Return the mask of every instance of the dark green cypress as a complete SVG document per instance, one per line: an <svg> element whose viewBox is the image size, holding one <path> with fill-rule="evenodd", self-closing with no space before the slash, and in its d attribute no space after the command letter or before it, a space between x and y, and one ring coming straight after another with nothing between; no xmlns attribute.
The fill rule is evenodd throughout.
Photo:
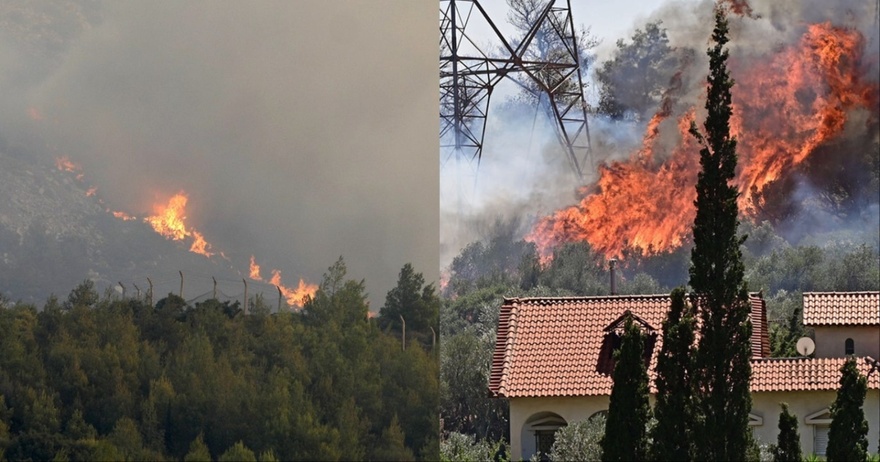
<svg viewBox="0 0 880 462"><path fill-rule="evenodd" d="M841 461L864 461L867 457L867 440L868 424L865 418L863 407L867 389L867 378L858 372L854 358L849 357L841 369L840 386L835 400L831 407L832 420L829 431L829 438L826 454L828 462Z"/></svg>
<svg viewBox="0 0 880 462"><path fill-rule="evenodd" d="M748 426L748 414L752 405L749 390L751 325L748 318L749 306L740 246L743 241L738 235L738 191L730 182L734 179L737 160L736 139L730 135L731 97L732 80L726 67L728 34L726 12L721 8L715 9L714 47L709 48L710 67L706 105L707 113L702 134L693 123L690 131L702 146L700 153L701 170L697 184L696 215L693 228L694 245L691 256L690 285L697 296L701 321L700 338L696 356L696 396L698 415L695 434L696 458L706 460L743 460L752 441Z"/></svg>
<svg viewBox="0 0 880 462"><path fill-rule="evenodd" d="M615 354L616 362L613 373L613 383L604 435L600 442L603 452L602 461L627 461L644 460L647 455L646 425L650 415L648 396L648 379L644 357L644 340L639 327L633 321L631 314L627 313L625 322L624 333L620 348Z"/></svg>
<svg viewBox="0 0 880 462"><path fill-rule="evenodd" d="M654 416L657 422L651 432L652 441L651 452L652 459L660 461L684 461L692 458L692 424L693 420L692 381L695 321L691 310L686 303L684 288L676 288L671 295L671 308L662 326L663 334L663 345L657 359L655 386L657 390Z"/></svg>
<svg viewBox="0 0 880 462"><path fill-rule="evenodd" d="M778 426L779 432L777 439L777 444L773 451L773 462L800 462L802 458L798 428L797 416L790 413L787 403L780 403L782 410L780 414Z"/></svg>

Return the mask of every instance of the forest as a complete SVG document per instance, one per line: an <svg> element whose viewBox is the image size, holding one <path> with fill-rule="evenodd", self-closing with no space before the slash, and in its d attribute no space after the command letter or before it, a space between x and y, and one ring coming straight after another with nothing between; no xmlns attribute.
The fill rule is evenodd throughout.
<svg viewBox="0 0 880 462"><path fill-rule="evenodd" d="M401 269L397 286L390 290L377 317L370 316L364 282L347 279L345 262L341 257L325 274L317 292L300 311L273 312L272 303L253 297L246 314L239 302L208 300L192 305L172 293L149 306L145 300L111 293L99 294L90 280L82 281L63 301L52 295L42 307L0 298L0 456L1 460L437 460L438 456L438 363L435 347L439 295L409 263ZM406 344L402 344L401 316L406 322Z"/></svg>

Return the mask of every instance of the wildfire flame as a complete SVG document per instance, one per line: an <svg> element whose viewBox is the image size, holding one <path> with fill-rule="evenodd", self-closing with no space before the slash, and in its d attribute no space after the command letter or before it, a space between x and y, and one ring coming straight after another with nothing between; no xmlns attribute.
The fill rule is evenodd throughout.
<svg viewBox="0 0 880 462"><path fill-rule="evenodd" d="M75 178L81 182L84 178L81 167L77 164L73 162L66 156L62 156L55 159L55 164L58 170L69 172L75 174Z"/></svg>
<svg viewBox="0 0 880 462"><path fill-rule="evenodd" d="M143 219L158 233L170 240L183 241L188 239L192 240L190 251L207 257L211 257L216 254L201 232L187 226L186 221L186 209L188 198L185 192L181 191L170 198L166 204L155 204L154 209L154 214ZM309 296L313 297L319 287L315 284L308 283L301 279L296 287L287 286L283 284L281 270L272 269L272 276L268 281L263 279L260 272L260 265L256 263L254 256L250 256L249 277L254 280L271 284L276 286L289 305L302 307ZM59 170L73 173L80 182L84 177L80 166L65 156L55 158L55 165ZM136 220L137 218L124 212L104 209L115 217L125 221ZM90 186L86 192L87 196L94 197L98 189ZM219 252L220 257L227 258L223 252ZM103 204L102 200L98 198L98 202Z"/></svg>
<svg viewBox="0 0 880 462"><path fill-rule="evenodd" d="M192 229L188 229L185 222L186 218L186 205L189 197L183 192L181 192L172 196L166 205L159 204L153 207L155 214L144 219L144 221L150 224L156 232L168 239L175 240L183 240L190 237L193 241L189 251L209 257L213 255L209 250L212 246L207 242L202 234Z"/></svg>
<svg viewBox="0 0 880 462"><path fill-rule="evenodd" d="M288 305L302 307L308 298L313 297L319 287L315 284L306 283L303 279L299 280L298 286L294 288L286 286L282 283L282 276L280 270L274 269L271 271L272 275L271 279L267 281L262 278L260 265L256 263L254 255L250 257L249 274L250 278L255 281L264 282L274 285L280 290Z"/></svg>
<svg viewBox="0 0 880 462"><path fill-rule="evenodd" d="M254 280L261 281L263 280L260 271L260 266L255 261L254 255L250 257L249 273L249 277Z"/></svg>
<svg viewBox="0 0 880 462"><path fill-rule="evenodd" d="M135 217L120 211L113 211L111 212L110 212L113 216L124 221L128 221L135 220L138 219Z"/></svg>
<svg viewBox="0 0 880 462"><path fill-rule="evenodd" d="M817 147L840 134L847 119L847 111L855 107L876 107L877 89L859 78L858 65L865 40L859 32L822 23L810 25L798 44L783 49L775 55L751 63L731 61L731 72L738 82L733 91L731 132L738 140L738 173L735 182L740 192L739 207L745 217L754 218L762 205L759 193L809 157ZM540 220L526 239L536 243L543 260L550 258L554 247L565 242L586 241L596 250L610 257L622 258L625 248L647 255L676 249L689 240L694 215L695 185L699 167L696 154L699 148L687 130L695 115L693 107L678 118L677 129L681 139L661 163L656 161L657 138L671 112L665 103L648 124L641 148L627 160L600 167L598 183L592 188L582 188L580 204L559 211Z"/></svg>

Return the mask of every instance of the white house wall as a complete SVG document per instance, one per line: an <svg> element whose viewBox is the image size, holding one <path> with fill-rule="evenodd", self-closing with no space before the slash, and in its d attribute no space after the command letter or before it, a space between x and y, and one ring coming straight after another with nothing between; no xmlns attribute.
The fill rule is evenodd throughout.
<svg viewBox="0 0 880 462"><path fill-rule="evenodd" d="M592 396L590 397L553 397L531 398L516 398L510 399L510 435L511 453L513 460L528 460L535 451L535 442L532 436L523 437L523 429L526 422L530 417L542 412L552 412L563 418L567 423L571 423L587 419L595 413L608 409L609 396Z"/></svg>
<svg viewBox="0 0 880 462"><path fill-rule="evenodd" d="M608 410L609 396L591 396L589 397L564 397L516 398L510 399L510 438L511 454L515 460L528 460L535 451L534 437L524 428L529 418L543 412L552 412L563 418L568 424L587 419L597 412ZM780 402L786 402L791 412L797 415L802 452L806 455L814 453L813 441L815 425L805 424L806 417L831 406L836 396L836 391L796 391L794 392L764 392L752 394L752 414L763 418L763 424L751 427L756 438L763 444L776 443L778 432L778 418L781 411ZM869 425L868 440L870 453L877 453L880 427L880 390L868 390L864 407L865 415ZM650 401L652 408L655 402L652 395Z"/></svg>
<svg viewBox="0 0 880 462"><path fill-rule="evenodd" d="M875 359L880 359L880 326L814 326L816 348L814 357L821 358L840 358L845 357L845 341L848 337L854 340L854 356L869 356Z"/></svg>
<svg viewBox="0 0 880 462"><path fill-rule="evenodd" d="M804 455L814 454L813 439L815 426L806 424L804 419L808 416L831 406L836 396L836 391L799 391L797 392L768 392L752 394L752 413L763 417L763 425L753 427L753 433L763 444L776 443L778 434L778 419L781 411L780 402L786 402L789 407L789 411L797 416L802 451ZM869 428L868 434L869 452L878 453L878 437L880 429L880 389L868 390L863 408Z"/></svg>

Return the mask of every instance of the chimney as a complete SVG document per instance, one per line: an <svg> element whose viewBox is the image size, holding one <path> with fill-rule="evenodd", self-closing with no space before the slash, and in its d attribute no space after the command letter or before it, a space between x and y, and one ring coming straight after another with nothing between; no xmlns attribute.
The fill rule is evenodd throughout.
<svg viewBox="0 0 880 462"><path fill-rule="evenodd" d="M615 266L618 260L613 258L609 260L610 278L610 295L617 295L616 287L615 272Z"/></svg>

